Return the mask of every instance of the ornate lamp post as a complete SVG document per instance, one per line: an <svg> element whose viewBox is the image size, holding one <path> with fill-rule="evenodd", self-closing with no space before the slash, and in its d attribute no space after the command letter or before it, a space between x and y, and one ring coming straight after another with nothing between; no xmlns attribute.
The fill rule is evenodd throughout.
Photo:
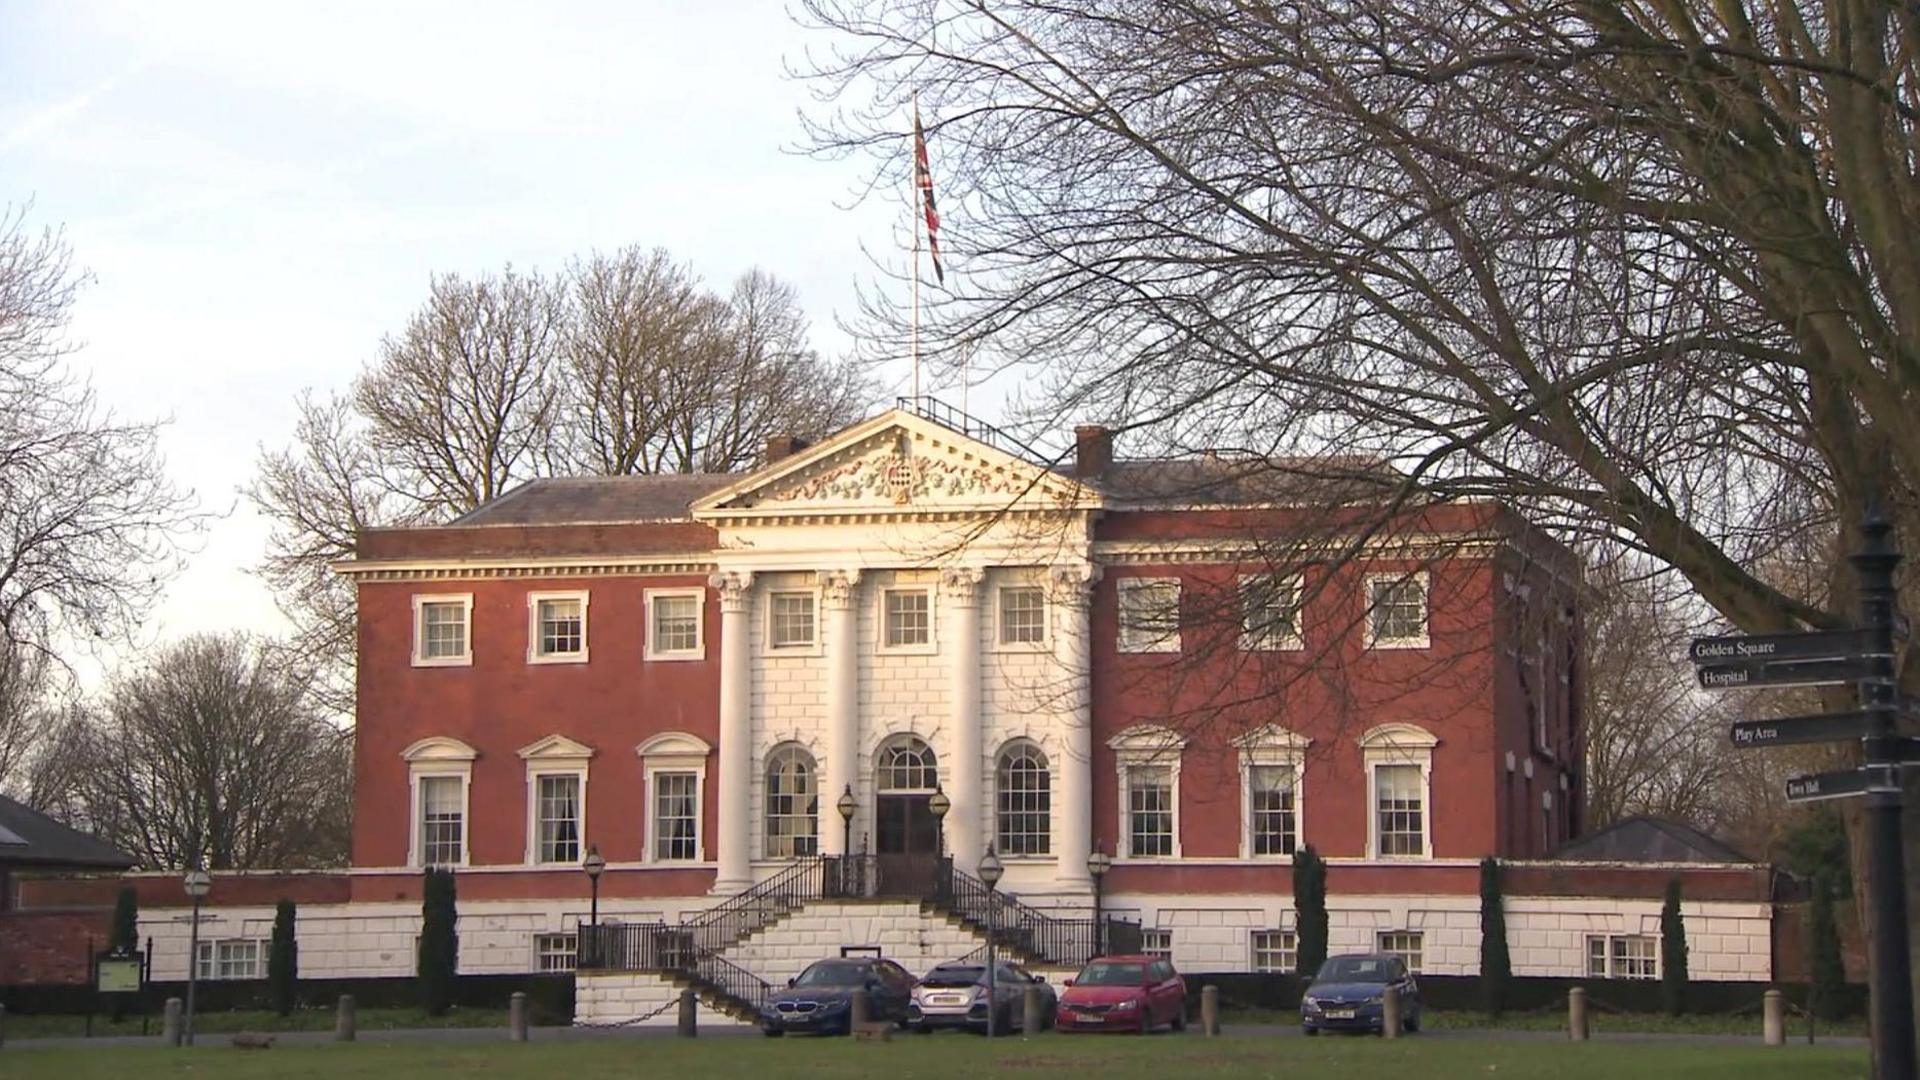
<svg viewBox="0 0 1920 1080"><path fill-rule="evenodd" d="M995 890L1004 873L1003 865L989 845L978 867L978 876L988 891L988 926L986 975L987 979L988 1038L997 1036L996 1005L997 966L995 948L997 909L995 901Z"/></svg>
<svg viewBox="0 0 1920 1080"><path fill-rule="evenodd" d="M848 783L835 805L843 821L843 855L852 855L851 842L851 822L857 808L857 801Z"/></svg>
<svg viewBox="0 0 1920 1080"><path fill-rule="evenodd" d="M928 801L928 809L935 819L936 825L936 858L944 852L944 819L952 805L950 798L937 786L935 791Z"/></svg>
<svg viewBox="0 0 1920 1080"><path fill-rule="evenodd" d="M192 921L190 930L188 987L182 1036L184 1045L190 1046L194 1045L194 1022L197 982L199 928L201 903L211 890L212 879L208 872L196 865L183 876L183 888L192 901Z"/></svg>
<svg viewBox="0 0 1920 1080"><path fill-rule="evenodd" d="M1102 908L1102 888L1104 875L1112 866L1112 857L1097 846L1087 858L1087 866L1093 885L1094 955L1102 955L1106 951L1105 936L1105 925Z"/></svg>
<svg viewBox="0 0 1920 1080"><path fill-rule="evenodd" d="M598 884L606 866L606 859L598 852L596 844L590 846L582 865L583 870L589 879L591 892L589 929L586 940L592 944L587 951L590 966L598 966L599 943L598 926Z"/></svg>

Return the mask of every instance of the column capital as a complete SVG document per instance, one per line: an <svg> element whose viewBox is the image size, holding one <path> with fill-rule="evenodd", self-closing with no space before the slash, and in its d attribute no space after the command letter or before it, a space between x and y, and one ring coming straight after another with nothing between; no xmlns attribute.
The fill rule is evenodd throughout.
<svg viewBox="0 0 1920 1080"><path fill-rule="evenodd" d="M861 571L855 568L820 571L817 575L822 588L823 598L826 606L836 608L846 608L851 606L855 589L861 577Z"/></svg>
<svg viewBox="0 0 1920 1080"><path fill-rule="evenodd" d="M719 592L723 612L745 612L749 593L754 575L751 571L720 571L709 576L708 585Z"/></svg>
<svg viewBox="0 0 1920 1080"><path fill-rule="evenodd" d="M978 589L985 576L984 568L967 566L952 566L941 569L939 582L941 599L965 606L971 606L978 603Z"/></svg>
<svg viewBox="0 0 1920 1080"><path fill-rule="evenodd" d="M1059 602L1086 603L1092 590L1102 576L1102 567L1089 563L1069 563L1049 566L1047 576L1053 599Z"/></svg>

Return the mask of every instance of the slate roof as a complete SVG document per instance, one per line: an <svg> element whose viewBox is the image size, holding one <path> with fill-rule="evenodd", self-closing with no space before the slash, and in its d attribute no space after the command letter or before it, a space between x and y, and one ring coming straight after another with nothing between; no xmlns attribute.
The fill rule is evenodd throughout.
<svg viewBox="0 0 1920 1080"><path fill-rule="evenodd" d="M1240 505L1297 503L1306 500L1322 505L1364 500L1376 500L1394 493L1405 476L1374 459L1343 456L1303 458L1201 456L1159 459L1116 459L1091 483L1116 504Z"/></svg>
<svg viewBox="0 0 1920 1080"><path fill-rule="evenodd" d="M707 473L606 477L581 477L534 479L449 523L453 526L572 524L606 524L689 520L692 502L738 479L740 474Z"/></svg>
<svg viewBox="0 0 1920 1080"><path fill-rule="evenodd" d="M1625 818L1604 830L1572 841L1553 854L1552 859L1566 861L1614 862L1754 864L1756 860L1687 825L1671 820L1646 816Z"/></svg>
<svg viewBox="0 0 1920 1080"><path fill-rule="evenodd" d="M0 866L102 869L125 869L134 866L138 860L104 841L70 828L14 800L0 796Z"/></svg>

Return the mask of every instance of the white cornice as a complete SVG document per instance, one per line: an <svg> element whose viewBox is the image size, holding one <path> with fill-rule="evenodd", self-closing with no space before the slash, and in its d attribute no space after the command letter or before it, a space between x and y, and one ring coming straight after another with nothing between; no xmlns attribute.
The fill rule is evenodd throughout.
<svg viewBox="0 0 1920 1080"><path fill-rule="evenodd" d="M655 555L519 557L376 560L342 560L329 565L334 572L356 581L406 581L487 578L589 577L646 574L707 574L715 568L711 556L701 552L679 552Z"/></svg>
<svg viewBox="0 0 1920 1080"><path fill-rule="evenodd" d="M1329 537L1317 543L1290 548L1291 541L1283 539L1268 541L1225 537L1140 540L1099 540L1092 544L1094 562L1117 565L1148 563L1198 563L1220 561L1247 561L1249 556L1259 557L1263 552L1297 550L1313 553L1338 551L1348 543L1340 537ZM1372 558L1431 559L1435 558L1485 556L1511 546L1504 538L1481 535L1448 536L1441 533L1368 539L1361 545L1360 554Z"/></svg>

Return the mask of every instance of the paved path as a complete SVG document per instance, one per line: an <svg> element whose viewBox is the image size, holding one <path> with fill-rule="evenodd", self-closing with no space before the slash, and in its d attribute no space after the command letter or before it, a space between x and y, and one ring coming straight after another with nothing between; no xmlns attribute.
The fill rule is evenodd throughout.
<svg viewBox="0 0 1920 1080"><path fill-rule="evenodd" d="M371 1043L432 1042L443 1043L479 1043L505 1041L506 1033L502 1027L360 1030L359 1041ZM669 1024L614 1028L536 1027L531 1032L532 1041L560 1041L673 1037L675 1028ZM118 1036L114 1037L8 1039L0 1053L53 1048L160 1047L158 1036ZM1593 1041L1694 1044L1699 1045L1760 1045L1759 1036L1616 1032L1594 1032ZM1424 1032L1409 1038L1424 1040L1566 1041L1563 1031L1457 1029ZM1235 1038L1302 1038L1302 1033L1296 1025L1228 1025L1222 1035ZM284 1045L332 1043L332 1031L278 1032L275 1041ZM702 1026L701 1037L737 1037L757 1035L757 1028L742 1024ZM1865 1037L1820 1037L1820 1045L1863 1049L1868 1045ZM226 1046L230 1033L199 1033L200 1046ZM1159 1038L1198 1038L1196 1029L1183 1034L1161 1033ZM1804 1045L1804 1037L1789 1036L1788 1045ZM1325 1038L1363 1037L1328 1034Z"/></svg>

